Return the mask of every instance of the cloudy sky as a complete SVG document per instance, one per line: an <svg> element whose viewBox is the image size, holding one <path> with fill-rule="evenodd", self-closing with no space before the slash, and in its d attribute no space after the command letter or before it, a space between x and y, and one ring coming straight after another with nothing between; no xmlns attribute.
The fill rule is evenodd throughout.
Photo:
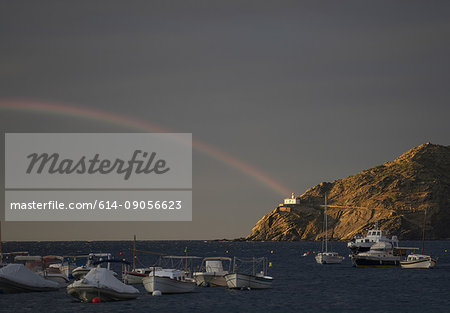
<svg viewBox="0 0 450 313"><path fill-rule="evenodd" d="M47 112L13 108L11 103L51 103L58 106L91 109L160 125L175 131L192 133L194 138L251 166L291 191L301 194L308 188L323 181L332 181L393 159L413 147L429 141L444 145L450 145L450 65L450 3L445 1L354 1L0 1L0 125L3 132L133 132L137 129L110 122ZM193 222L87 223L2 223L3 238L7 240L130 239L134 233L141 239L207 239L246 236L259 218L277 205L285 195L279 189L267 185L240 169L208 156L199 149L193 149Z"/></svg>

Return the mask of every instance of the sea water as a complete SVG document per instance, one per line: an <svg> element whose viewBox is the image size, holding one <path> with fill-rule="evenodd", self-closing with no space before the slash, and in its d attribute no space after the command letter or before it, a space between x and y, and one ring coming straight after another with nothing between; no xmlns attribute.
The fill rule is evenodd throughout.
<svg viewBox="0 0 450 313"><path fill-rule="evenodd" d="M154 297L147 293L142 286L137 286L142 294L137 300L103 303L81 303L68 295L65 289L53 292L13 294L0 294L0 312L177 312L374 312L450 312L450 241L430 241L425 243L425 253L439 257L437 266L430 270L407 270L399 268L356 268L352 266L348 250L345 242L332 242L332 249L347 257L341 265L320 265L315 262L314 256L320 249L320 242L230 242L198 241L137 241L137 249L176 255L183 255L187 246L189 255L202 256L258 257L267 256L272 265L269 269L269 275L274 277L273 288L265 290L230 290L224 287L198 287L194 293L167 295ZM4 251L27 251L35 255L78 255L93 252L111 252L116 258L131 261L133 243L128 241L94 242L9 242L4 245ZM157 255L137 253L137 267L153 265L157 260ZM402 241L401 246L420 247L422 242ZM79 263L86 260L78 259ZM115 271L120 273L120 267ZM308 256L301 256L308 252Z"/></svg>

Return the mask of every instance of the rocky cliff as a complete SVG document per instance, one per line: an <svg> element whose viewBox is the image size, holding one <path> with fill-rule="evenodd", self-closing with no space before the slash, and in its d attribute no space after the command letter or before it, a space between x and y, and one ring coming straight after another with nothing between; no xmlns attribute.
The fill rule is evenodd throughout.
<svg viewBox="0 0 450 313"><path fill-rule="evenodd" d="M301 204L281 206L268 213L256 224L247 240L319 240L324 234L323 230L324 198L326 192L328 197L328 237L336 240L349 240L359 233L364 234L378 219L381 229L386 229L392 234L398 235L400 239L421 239L425 210L426 212L426 239L450 239L450 146L444 146L427 143L412 149L395 160L363 171L355 175L329 183L324 182L308 190L299 197Z"/></svg>

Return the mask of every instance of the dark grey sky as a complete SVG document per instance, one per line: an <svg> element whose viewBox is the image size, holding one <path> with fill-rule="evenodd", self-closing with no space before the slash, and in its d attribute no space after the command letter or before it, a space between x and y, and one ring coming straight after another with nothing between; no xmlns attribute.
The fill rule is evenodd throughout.
<svg viewBox="0 0 450 313"><path fill-rule="evenodd" d="M24 99L44 102L49 101L110 111L154 122L182 132L192 132L194 137L217 147L265 172L299 194L312 185L341 178L392 159L411 148L428 141L449 145L450 87L450 2L444 1L109 1L0 1L0 99ZM135 233L142 239L206 239L247 235L258 219L281 200L281 195L238 171L194 151L194 221L190 223L129 223L87 224L3 223L3 237L9 240L40 239L127 239ZM2 132L44 131L63 132L134 131L124 127L72 118L22 112L0 111Z"/></svg>

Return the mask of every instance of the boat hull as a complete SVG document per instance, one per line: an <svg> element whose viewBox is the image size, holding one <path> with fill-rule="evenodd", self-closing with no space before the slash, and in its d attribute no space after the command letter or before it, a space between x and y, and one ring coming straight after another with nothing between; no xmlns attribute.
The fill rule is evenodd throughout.
<svg viewBox="0 0 450 313"><path fill-rule="evenodd" d="M267 276L257 276L244 274L234 273L225 275L225 279L227 283L228 288L233 289L240 289L244 288L257 289L266 289L271 288L272 283L274 278Z"/></svg>
<svg viewBox="0 0 450 313"><path fill-rule="evenodd" d="M401 261L400 264L403 269L426 269L433 268L436 264L437 260L432 258L428 259L427 259L412 261Z"/></svg>
<svg viewBox="0 0 450 313"><path fill-rule="evenodd" d="M168 294L185 293L193 292L196 285L195 281L178 280L167 277L153 276L148 276L143 279L143 283L146 290L150 293L152 293L157 290L164 294Z"/></svg>
<svg viewBox="0 0 450 313"><path fill-rule="evenodd" d="M56 282L57 283L62 287L66 287L69 283L70 282L68 278L63 274L52 274L54 273L48 274L48 273L44 276L43 276L45 279Z"/></svg>
<svg viewBox="0 0 450 313"><path fill-rule="evenodd" d="M395 267L400 265L400 261L399 258L393 258L385 259L387 258L367 257L361 257L355 256L352 258L354 266L359 267Z"/></svg>
<svg viewBox="0 0 450 313"><path fill-rule="evenodd" d="M219 275L218 275L214 273L206 272L202 272L200 273L194 273L194 277L198 286L204 286L202 287L211 286L227 286L227 283L225 278L223 274Z"/></svg>
<svg viewBox="0 0 450 313"><path fill-rule="evenodd" d="M148 275L138 273L128 272L123 275L123 281L127 284L142 284L143 282L143 278L148 277Z"/></svg>
<svg viewBox="0 0 450 313"><path fill-rule="evenodd" d="M68 294L84 302L92 302L93 298L98 297L101 302L117 301L130 300L135 299L140 295L137 293L126 293L118 292L112 289L108 288L99 288L95 286L88 285L84 286L78 286L74 287L70 286L67 289Z"/></svg>
<svg viewBox="0 0 450 313"><path fill-rule="evenodd" d="M74 279L79 280L85 277L87 273L92 269L84 266L82 267L75 268L72 272L72 277L73 275Z"/></svg>
<svg viewBox="0 0 450 313"><path fill-rule="evenodd" d="M0 293L12 293L33 292L43 292L54 291L58 290L58 287L39 287L27 285L2 277L0 277Z"/></svg>

